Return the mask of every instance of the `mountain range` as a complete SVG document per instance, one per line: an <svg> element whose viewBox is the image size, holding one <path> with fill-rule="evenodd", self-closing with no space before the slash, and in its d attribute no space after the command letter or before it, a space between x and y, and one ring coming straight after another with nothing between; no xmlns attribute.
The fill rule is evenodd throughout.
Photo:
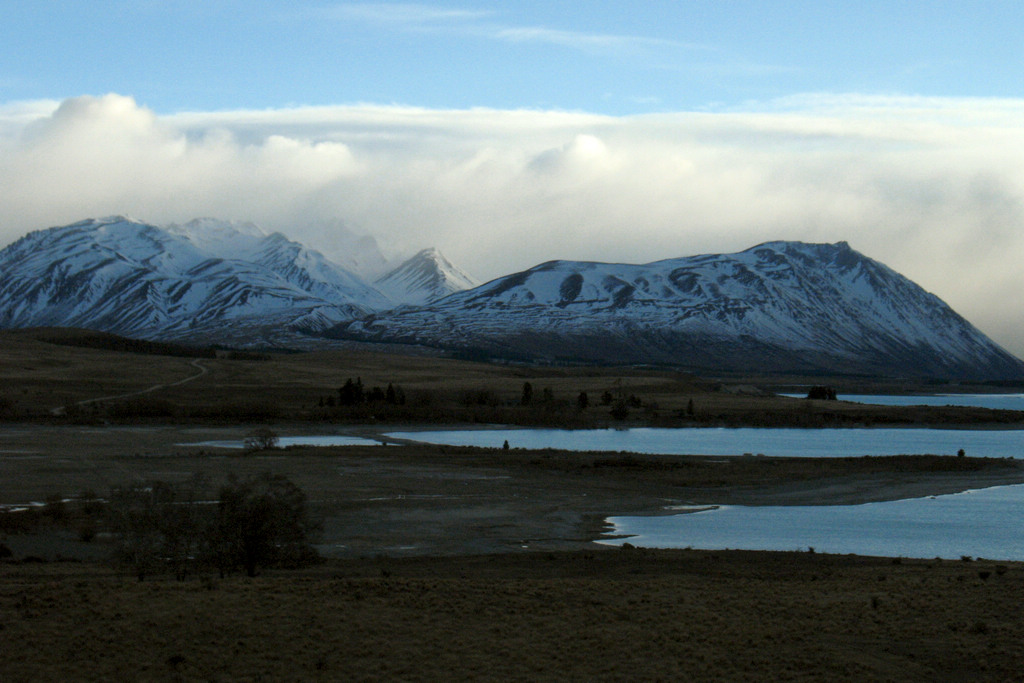
<svg viewBox="0 0 1024 683"><path fill-rule="evenodd" d="M894 271L852 249L846 242L831 244L769 242L735 254L707 255L670 259L644 265L551 261L419 307L402 308L340 323L326 334L343 339L398 342L455 350L477 356L530 360L665 364L712 371L831 373L950 378L1015 378L1024 376L1024 366L936 297Z"/></svg>
<svg viewBox="0 0 1024 683"><path fill-rule="evenodd" d="M376 279L365 277L278 233L267 234L253 225L205 219L163 227L114 216L33 232L0 251L0 327L74 326L151 339L262 346L327 343L336 340L423 346L475 357L530 361L668 365L706 371L833 373L966 379L1024 379L1024 363L998 346L935 296L884 265L857 252L846 243L769 242L738 253L675 258L642 265L567 261L553 261L479 285L434 249L426 249Z"/></svg>
<svg viewBox="0 0 1024 683"><path fill-rule="evenodd" d="M387 280L387 295L361 276L279 233L267 234L252 224L200 219L185 224L160 227L116 215L33 232L0 251L0 327L62 326L88 328L148 339L185 340L253 345L287 342L298 334L313 335L339 322L410 302L425 302L448 293L449 283L473 284L461 271L429 273L430 269L449 265L440 252L420 253L393 273L408 268L424 273L423 291L412 280Z"/></svg>

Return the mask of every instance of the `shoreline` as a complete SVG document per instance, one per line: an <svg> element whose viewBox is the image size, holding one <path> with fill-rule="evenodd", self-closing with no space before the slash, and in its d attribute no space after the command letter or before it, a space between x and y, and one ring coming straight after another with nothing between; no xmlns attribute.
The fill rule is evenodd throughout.
<svg viewBox="0 0 1024 683"><path fill-rule="evenodd" d="M83 428L74 430L75 450L67 450L69 432L64 429L24 428L4 434L3 450L33 450L32 458L0 457L0 504L45 500L56 493L68 498L87 490L103 493L127 481L183 481L200 474L214 487L231 475L244 478L268 471L283 474L306 492L312 512L324 520L321 550L328 557L486 554L508 552L600 549L609 517L670 515L672 505L846 505L948 494L976 488L1024 483L1024 460L925 455L847 458L779 458L748 456L683 456L439 446L423 444L391 446L299 447L250 454L176 445L186 441L241 437L247 429L194 427L133 430ZM349 429L334 427L330 431L352 433ZM34 553L54 557L56 550Z"/></svg>

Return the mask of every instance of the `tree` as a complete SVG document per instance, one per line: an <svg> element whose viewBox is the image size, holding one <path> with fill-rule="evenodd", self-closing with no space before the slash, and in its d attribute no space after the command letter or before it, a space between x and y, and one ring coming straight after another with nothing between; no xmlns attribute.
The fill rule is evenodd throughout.
<svg viewBox="0 0 1024 683"><path fill-rule="evenodd" d="M588 407L589 403L589 399L587 394L585 391L581 391L578 396L577 401L577 406L579 410L584 410Z"/></svg>
<svg viewBox="0 0 1024 683"><path fill-rule="evenodd" d="M812 386L809 390L806 399L830 400L837 400L837 393L834 387L827 386Z"/></svg>
<svg viewBox="0 0 1024 683"><path fill-rule="evenodd" d="M279 442L279 437L275 431L265 427L254 429L243 441L243 446L248 451L259 451L272 449L277 447Z"/></svg>
<svg viewBox="0 0 1024 683"><path fill-rule="evenodd" d="M339 398L339 405L345 406L363 403L364 399L363 386L360 376L354 381L349 377L343 386L338 390Z"/></svg>
<svg viewBox="0 0 1024 683"><path fill-rule="evenodd" d="M204 480L198 476L179 484L157 481L123 485L112 489L107 513L111 528L119 536L118 554L121 560L132 568L140 581L161 569L170 568L179 580L183 580L198 557L206 525L205 510L198 501L204 486Z"/></svg>
<svg viewBox="0 0 1024 683"><path fill-rule="evenodd" d="M610 410L610 416L617 420L624 420L629 417L630 412L626 401L622 400L617 400Z"/></svg>
<svg viewBox="0 0 1024 683"><path fill-rule="evenodd" d="M319 527L308 514L304 492L284 476L266 473L243 482L233 478L220 489L216 517L211 529L210 540L211 550L221 574L236 567L243 567L249 577L255 576L259 568L275 564L300 564L316 557L316 553L310 544L310 537Z"/></svg>
<svg viewBox="0 0 1024 683"><path fill-rule="evenodd" d="M533 395L533 390L532 386L530 382L524 382L522 387L521 404L524 405L528 405L531 403Z"/></svg>
<svg viewBox="0 0 1024 683"><path fill-rule="evenodd" d="M108 508L109 522L112 529L118 536L117 556L119 560L131 567L139 581L158 570L160 562L160 552L163 542L159 520L159 509L164 501L165 487L154 484L136 484L117 487L112 490Z"/></svg>

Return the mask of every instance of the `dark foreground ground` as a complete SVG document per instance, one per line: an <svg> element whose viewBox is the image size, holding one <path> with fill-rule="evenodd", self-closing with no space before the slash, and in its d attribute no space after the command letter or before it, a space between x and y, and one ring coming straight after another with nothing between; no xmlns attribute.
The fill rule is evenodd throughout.
<svg viewBox="0 0 1024 683"><path fill-rule="evenodd" d="M1020 680L1024 667L1024 564L987 561L900 560L800 553L616 549L594 544L607 514L658 514L665 505L682 503L785 504L855 503L1023 482L1021 461L927 456L822 459L720 458L405 446L303 449L231 456L177 443L237 435L238 430L42 428L26 426L7 432L0 467L2 503L17 503L139 480L182 481L199 473L214 482L267 470L285 474L303 487L324 523L321 549L333 559L308 569L219 578L212 569L179 583L166 576L139 582L103 559L113 550L109 539L79 540L73 529L43 525L35 532L2 538L15 555L0 565L0 681L91 680L524 680L898 680L945 681Z"/></svg>
<svg viewBox="0 0 1024 683"><path fill-rule="evenodd" d="M793 553L615 550L350 560L335 560L302 572L271 572L256 578L134 581L98 565L71 563L0 565L0 681L90 680L708 680L954 681L1019 680L1024 669L1024 622L1018 611L1024 597L1024 565L983 561L916 561Z"/></svg>

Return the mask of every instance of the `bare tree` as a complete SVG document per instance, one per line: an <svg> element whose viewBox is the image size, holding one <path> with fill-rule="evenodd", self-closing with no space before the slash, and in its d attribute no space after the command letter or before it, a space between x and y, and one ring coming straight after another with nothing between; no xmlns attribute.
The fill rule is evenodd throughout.
<svg viewBox="0 0 1024 683"><path fill-rule="evenodd" d="M243 441L244 448L248 451L259 451L272 449L277 447L279 442L279 437L277 433L270 429L265 427L261 427L254 430L247 435Z"/></svg>

